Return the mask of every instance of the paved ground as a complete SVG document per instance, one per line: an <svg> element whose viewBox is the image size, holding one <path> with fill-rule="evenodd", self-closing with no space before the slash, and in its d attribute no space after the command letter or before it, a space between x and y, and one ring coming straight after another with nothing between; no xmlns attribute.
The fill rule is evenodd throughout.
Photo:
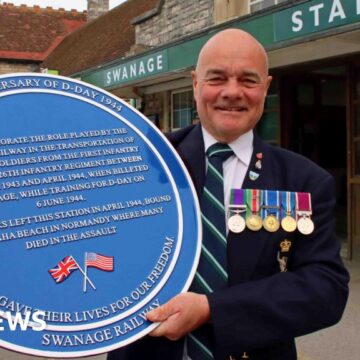
<svg viewBox="0 0 360 360"><path fill-rule="evenodd" d="M299 360L355 360L360 358L360 266L360 262L348 262L347 260L346 264L351 274L350 291L350 295L348 304L341 322L335 326L297 339L297 344L299 355ZM0 349L0 360L39 360L43 358L21 355L16 353ZM104 360L106 356L96 356L85 358L88 360Z"/></svg>
<svg viewBox="0 0 360 360"><path fill-rule="evenodd" d="M360 262L346 261L345 263L349 270L351 275L350 288L350 293L349 300L343 318L340 323L332 327L297 339L297 346L299 354L299 360L355 360L360 359Z"/></svg>

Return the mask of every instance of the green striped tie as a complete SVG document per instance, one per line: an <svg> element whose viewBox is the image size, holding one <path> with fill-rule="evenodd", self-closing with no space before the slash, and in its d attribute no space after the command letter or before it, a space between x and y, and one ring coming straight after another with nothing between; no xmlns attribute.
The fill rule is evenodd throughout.
<svg viewBox="0 0 360 360"><path fill-rule="evenodd" d="M223 162L231 156L233 152L228 145L216 143L209 148L206 153L208 160L208 166L205 184L201 200L201 204L203 231L203 237L202 250L199 264L195 278L190 290L199 293L210 293L218 289L226 287L228 278L227 269L226 246L227 248L224 197ZM210 327L204 326L188 335L188 352L191 360L212 359L211 340L212 335Z"/></svg>

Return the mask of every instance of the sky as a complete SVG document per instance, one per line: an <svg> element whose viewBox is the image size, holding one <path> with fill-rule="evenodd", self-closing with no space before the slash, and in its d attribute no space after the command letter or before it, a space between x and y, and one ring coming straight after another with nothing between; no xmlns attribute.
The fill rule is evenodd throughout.
<svg viewBox="0 0 360 360"><path fill-rule="evenodd" d="M12 3L15 5L19 5L24 4L28 6L38 5L41 7L45 7L50 6L56 9L61 8L65 8L65 10L69 10L74 9L81 11L87 9L87 0L0 0L0 3ZM110 0L110 9L116 6L125 1L126 0Z"/></svg>

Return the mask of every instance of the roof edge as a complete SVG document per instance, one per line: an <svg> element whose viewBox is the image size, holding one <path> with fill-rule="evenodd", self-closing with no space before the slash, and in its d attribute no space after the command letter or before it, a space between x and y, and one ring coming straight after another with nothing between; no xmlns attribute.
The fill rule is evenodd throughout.
<svg viewBox="0 0 360 360"><path fill-rule="evenodd" d="M154 16L159 14L160 13L165 1L166 0L158 0L158 2L155 8L152 9L147 11L144 13L136 17L132 20L129 22L133 25L135 25L145 21Z"/></svg>
<svg viewBox="0 0 360 360"><path fill-rule="evenodd" d="M0 8L8 9L10 10L27 11L37 13L41 12L58 13L64 13L64 14L77 16L78 15L86 15L87 11L85 10L81 11L75 10L77 9L66 10L62 7L56 8L54 8L50 6L42 7L38 5L29 6L25 4L17 5L14 4L10 2L3 2L1 3L0 4Z"/></svg>

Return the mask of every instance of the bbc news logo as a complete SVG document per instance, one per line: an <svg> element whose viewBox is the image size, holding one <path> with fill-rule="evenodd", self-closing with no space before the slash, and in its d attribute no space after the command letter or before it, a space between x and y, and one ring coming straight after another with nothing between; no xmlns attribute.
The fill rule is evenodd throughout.
<svg viewBox="0 0 360 360"><path fill-rule="evenodd" d="M35 331L43 331L46 327L46 321L42 318L45 314L45 312L39 311L31 312L29 311L25 312L24 318L21 313L17 312L14 316L10 311L4 311L6 312L0 310L0 331L4 331L5 329L3 325L7 323L8 327L10 331L15 331L19 330L24 331L28 330L29 328Z"/></svg>

